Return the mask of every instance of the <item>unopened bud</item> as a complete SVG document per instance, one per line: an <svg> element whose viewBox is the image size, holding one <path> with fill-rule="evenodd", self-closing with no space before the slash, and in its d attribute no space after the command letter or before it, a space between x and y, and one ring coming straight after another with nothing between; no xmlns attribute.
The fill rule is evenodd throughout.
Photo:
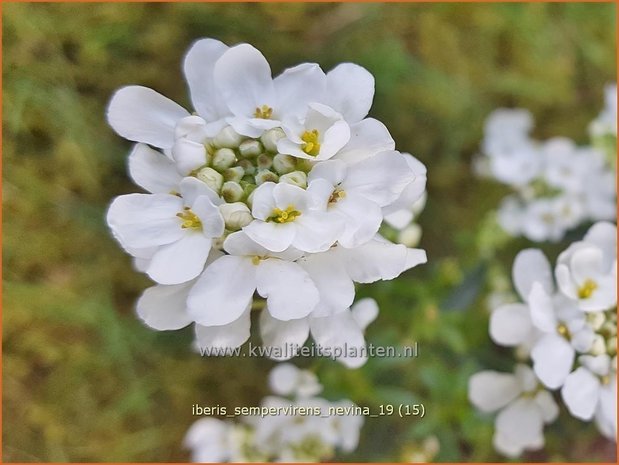
<svg viewBox="0 0 619 465"><path fill-rule="evenodd" d="M296 169L296 158L290 155L282 154L277 154L273 159L273 168L279 175L290 173Z"/></svg>
<svg viewBox="0 0 619 465"><path fill-rule="evenodd" d="M284 131L280 128L274 128L267 131L262 135L260 139L263 145L266 150L273 153L277 153L277 141L285 136Z"/></svg>
<svg viewBox="0 0 619 465"><path fill-rule="evenodd" d="M606 346L604 338L601 335L597 334L594 337L591 348L589 352L591 354L595 356L600 355L606 353Z"/></svg>
<svg viewBox="0 0 619 465"><path fill-rule="evenodd" d="M398 242L408 247L416 247L419 243L422 233L421 227L417 223L413 223L401 230L398 236Z"/></svg>
<svg viewBox="0 0 619 465"><path fill-rule="evenodd" d="M241 200L244 195L244 191L241 185L237 182L232 181L228 181L223 184L221 194L225 201L229 203L233 202L237 202Z"/></svg>
<svg viewBox="0 0 619 465"><path fill-rule="evenodd" d="M225 148L229 148L233 149L239 146L243 140L243 136L242 136L235 132L231 126L227 126L220 131L213 139L213 144L218 147Z"/></svg>
<svg viewBox="0 0 619 465"><path fill-rule="evenodd" d="M252 158L258 156L263 150L262 144L256 140L246 140L240 144L239 149L240 155L245 158Z"/></svg>
<svg viewBox="0 0 619 465"><path fill-rule="evenodd" d="M222 148L215 151L213 156L212 165L215 169L222 171L232 166L236 161L236 156L233 150L229 148Z"/></svg>
<svg viewBox="0 0 619 465"><path fill-rule="evenodd" d="M616 336L610 338L607 343L607 353L611 355L615 355L617 352L617 338Z"/></svg>
<svg viewBox="0 0 619 465"><path fill-rule="evenodd" d="M238 166L242 167L246 175L254 175L256 171L256 168L254 164L249 160L245 159L242 159L237 162L237 166Z"/></svg>
<svg viewBox="0 0 619 465"><path fill-rule="evenodd" d="M277 182L279 178L276 174L268 170L261 170L255 175L255 179L256 185L260 185L266 182Z"/></svg>
<svg viewBox="0 0 619 465"><path fill-rule="evenodd" d="M200 169L196 175L197 178L209 186L213 190L218 194L223 184L223 176L212 168L208 167Z"/></svg>
<svg viewBox="0 0 619 465"><path fill-rule="evenodd" d="M227 181L233 181L238 182L242 179L245 174L245 170L240 166L234 166L223 171L224 180Z"/></svg>
<svg viewBox="0 0 619 465"><path fill-rule="evenodd" d="M293 171L293 172L282 175L279 179L280 182L284 182L293 185L303 188L307 188L307 176L304 172L300 171Z"/></svg>
<svg viewBox="0 0 619 465"><path fill-rule="evenodd" d="M257 167L259 170L266 170L271 168L273 163L272 159L269 155L265 154L260 154L257 159L256 161Z"/></svg>
<svg viewBox="0 0 619 465"><path fill-rule="evenodd" d="M227 229L235 231L240 229L253 221L253 218L249 209L244 203L238 202L233 203L228 203L220 205L219 208L224 220Z"/></svg>
<svg viewBox="0 0 619 465"><path fill-rule="evenodd" d="M255 183L254 184L254 179L250 180L253 182L249 182L241 181L241 186L243 187L244 193L244 198L249 199L249 198L253 192L257 187Z"/></svg>

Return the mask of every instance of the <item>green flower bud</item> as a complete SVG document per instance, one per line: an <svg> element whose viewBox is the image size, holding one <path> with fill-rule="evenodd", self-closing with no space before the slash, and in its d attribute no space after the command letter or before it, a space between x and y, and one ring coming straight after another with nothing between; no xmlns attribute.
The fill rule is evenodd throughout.
<svg viewBox="0 0 619 465"><path fill-rule="evenodd" d="M249 209L244 203L238 202L222 204L219 208L224 220L227 229L234 231L238 230L252 222L253 218Z"/></svg>
<svg viewBox="0 0 619 465"><path fill-rule="evenodd" d="M266 170L261 170L255 175L255 179L256 185L261 185L262 183L269 182L277 182L279 178L276 174L269 170L265 169Z"/></svg>
<svg viewBox="0 0 619 465"><path fill-rule="evenodd" d="M277 154L273 159L273 168L279 175L290 173L296 169L296 158L290 155L282 154Z"/></svg>
<svg viewBox="0 0 619 465"><path fill-rule="evenodd" d="M226 148L221 148L214 152L212 163L212 166L216 169L222 171L226 169L231 167L236 161L236 156L233 150Z"/></svg>
<svg viewBox="0 0 619 465"><path fill-rule="evenodd" d="M224 170L223 175L225 180L228 181L234 181L238 182L242 179L245 174L245 170L240 166L235 166Z"/></svg>
<svg viewBox="0 0 619 465"><path fill-rule="evenodd" d="M245 159L242 159L237 162L237 166L238 166L242 167L246 175L254 175L256 172L256 168L254 164L249 160Z"/></svg>
<svg viewBox="0 0 619 465"><path fill-rule="evenodd" d="M604 338L601 335L597 334L594 337L592 345L590 350L590 354L597 356L606 353L606 346Z"/></svg>
<svg viewBox="0 0 619 465"><path fill-rule="evenodd" d="M279 179L280 182L283 182L303 188L307 188L307 176L304 172L300 171L293 171L293 172L282 175Z"/></svg>
<svg viewBox="0 0 619 465"><path fill-rule="evenodd" d="M257 166L259 170L267 170L271 168L273 163L272 159L269 155L265 154L260 154L257 159Z"/></svg>
<svg viewBox="0 0 619 465"><path fill-rule="evenodd" d="M277 141L285 136L284 131L280 128L274 128L267 131L262 135L260 139L265 149L266 150L273 153L277 153Z"/></svg>
<svg viewBox="0 0 619 465"><path fill-rule="evenodd" d="M218 194L223 184L223 176L212 168L206 167L199 170L196 175L196 178L200 180L209 186L213 190Z"/></svg>
<svg viewBox="0 0 619 465"><path fill-rule="evenodd" d="M214 138L212 142L216 147L225 148L232 148L230 149L238 148L244 137L235 132L231 126L227 126L220 131Z"/></svg>
<svg viewBox="0 0 619 465"><path fill-rule="evenodd" d="M244 195L244 191L241 185L237 182L232 181L228 181L223 184L221 192L222 196L226 202L237 202L241 200Z"/></svg>
<svg viewBox="0 0 619 465"><path fill-rule="evenodd" d="M245 158L252 158L258 156L263 150L262 144L256 140L246 140L240 144L239 149L240 155Z"/></svg>

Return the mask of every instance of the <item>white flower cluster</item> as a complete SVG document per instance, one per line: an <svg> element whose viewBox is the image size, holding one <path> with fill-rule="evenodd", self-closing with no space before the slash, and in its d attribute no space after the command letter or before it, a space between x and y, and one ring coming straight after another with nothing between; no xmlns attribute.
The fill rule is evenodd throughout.
<svg viewBox="0 0 619 465"><path fill-rule="evenodd" d="M616 175L604 152L590 146L579 147L570 139L559 137L543 141L534 140L529 134L533 126L531 113L521 109L500 109L493 112L486 121L482 149L483 155L477 158L475 166L479 174L490 177L512 188L516 193L507 196L501 203L498 214L498 220L502 228L513 236L524 236L535 242L561 240L567 231L587 221L613 220L616 215ZM610 121L613 117L616 125L616 106L606 110L594 126L606 130L611 126Z"/></svg>
<svg viewBox="0 0 619 465"><path fill-rule="evenodd" d="M194 115L151 89L133 85L116 91L108 107L108 119L115 132L137 143L129 157L129 172L135 182L150 193L121 195L109 207L107 221L116 239L136 260L136 265L158 284L145 292L138 304L138 314L148 325L159 330L177 329L195 322L200 344L215 347L239 347L250 335L250 314L255 294L267 300L261 319L261 335L267 345L304 344L310 331L319 344L329 344L334 332L357 337L360 330L349 310L355 295L354 284L394 278L410 268L427 261L425 252L389 242L377 234L385 215L418 200L425 191L426 171L421 162L394 150L394 142L384 124L366 116L373 100L374 80L370 73L355 64L342 64L325 74L317 64L303 63L272 79L268 62L260 52L247 43L229 47L217 40L207 39L196 41L185 56L184 69L195 111Z"/></svg>
<svg viewBox="0 0 619 465"><path fill-rule="evenodd" d="M288 414L245 416L242 424L210 418L200 419L191 426L185 437L185 446L192 451L192 461L197 462L316 462L332 459L337 450L351 453L357 446L364 417L360 415L328 415L329 408L343 408L354 407L353 402L346 400L331 402L315 396L323 390L314 373L304 370L300 370L290 364L284 363L272 369L269 378L271 389L275 396L265 397L260 408L283 412L290 411L307 413L292 415Z"/></svg>
<svg viewBox="0 0 619 465"><path fill-rule="evenodd" d="M603 137L609 135L617 137L617 84L608 84L605 89L605 107L595 120L591 122L589 129L590 133L593 138Z"/></svg>
<svg viewBox="0 0 619 465"><path fill-rule="evenodd" d="M498 345L516 347L519 359L531 358L534 369L519 363L514 375L488 371L477 373L469 380L469 397L473 404L486 413L501 410L496 419L495 448L507 456L517 456L525 450L539 449L544 445L543 424L553 422L558 414L558 408L549 390L561 389L561 397L571 415L585 421L594 420L602 434L616 441L617 429L616 397L617 381L617 267L616 225L606 222L599 222L592 226L582 241L573 243L559 255L554 271L556 287L550 265L543 253L536 249L526 249L519 253L514 262L512 273L514 285L523 302L504 304L493 310L490 321L490 336Z"/></svg>

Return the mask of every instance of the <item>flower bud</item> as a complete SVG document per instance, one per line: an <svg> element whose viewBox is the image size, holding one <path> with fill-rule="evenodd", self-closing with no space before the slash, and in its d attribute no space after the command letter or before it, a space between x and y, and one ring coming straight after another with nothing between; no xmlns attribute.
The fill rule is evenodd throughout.
<svg viewBox="0 0 619 465"><path fill-rule="evenodd" d="M212 168L208 167L200 169L196 175L197 178L209 186L213 190L218 194L223 184L223 176Z"/></svg>
<svg viewBox="0 0 619 465"><path fill-rule="evenodd" d="M284 182L293 185L303 188L307 188L307 176L304 172L300 171L293 171L293 172L282 175L279 179L280 182Z"/></svg>
<svg viewBox="0 0 619 465"><path fill-rule="evenodd" d="M220 205L219 208L224 220L227 229L235 231L238 230L247 225L254 220L249 209L244 203L238 202L228 203Z"/></svg>
<svg viewBox="0 0 619 465"><path fill-rule="evenodd" d="M587 321L593 330L596 331L600 330L604 324L606 320L605 316L603 312L591 312L586 315Z"/></svg>
<svg viewBox="0 0 619 465"><path fill-rule="evenodd" d="M225 201L229 203L233 202L237 202L241 200L244 195L244 191L241 185L237 182L232 181L228 181L223 184L221 194Z"/></svg>
<svg viewBox="0 0 619 465"><path fill-rule="evenodd" d="M266 150L273 153L277 153L277 141L285 136L284 131L280 128L274 128L267 131L262 135L260 139L265 149Z"/></svg>
<svg viewBox="0 0 619 465"><path fill-rule="evenodd" d="M296 158L290 155L282 154L277 154L273 159L273 169L280 175L289 173L295 170L296 166Z"/></svg>
<svg viewBox="0 0 619 465"><path fill-rule="evenodd" d="M218 147L225 148L229 148L233 149L238 147L243 140L243 136L242 136L235 132L231 126L227 126L220 131L213 139L213 144Z"/></svg>
<svg viewBox="0 0 619 465"><path fill-rule="evenodd" d="M245 159L242 159L237 162L237 166L238 166L242 167L246 175L254 175L256 172L256 168L253 163L249 160Z"/></svg>
<svg viewBox="0 0 619 465"><path fill-rule="evenodd" d="M223 171L224 180L229 181L233 181L238 182L242 179L245 174L245 170L240 166L234 166Z"/></svg>
<svg viewBox="0 0 619 465"><path fill-rule="evenodd" d="M240 144L239 149L240 155L245 158L252 158L257 156L262 153L263 149L262 145L259 141L250 139L245 141Z"/></svg>
<svg viewBox="0 0 619 465"><path fill-rule="evenodd" d="M253 178L251 183L249 182L241 181L241 183L240 183L243 188L244 192L244 196L246 199L250 199L249 198L253 192L257 187L253 180Z"/></svg>
<svg viewBox="0 0 619 465"><path fill-rule="evenodd" d="M233 150L226 148L221 148L214 152L212 163L212 166L216 169L222 171L232 166L236 161L236 156Z"/></svg>
<svg viewBox="0 0 619 465"><path fill-rule="evenodd" d="M617 338L616 336L610 338L607 343L607 352L611 355L615 355L617 352Z"/></svg>
<svg viewBox="0 0 619 465"><path fill-rule="evenodd" d="M605 353L606 353L606 346L604 338L601 335L597 334L594 337L591 348L589 352L594 356L601 355Z"/></svg>
<svg viewBox="0 0 619 465"><path fill-rule="evenodd" d="M271 171L264 169L266 170L261 170L255 175L255 179L256 185L260 185L266 182L278 182L279 177L274 173Z"/></svg>
<svg viewBox="0 0 619 465"><path fill-rule="evenodd" d="M260 154L257 159L256 164L257 162L257 168L260 170L267 170L271 168L273 163L272 159L269 155L265 154Z"/></svg>

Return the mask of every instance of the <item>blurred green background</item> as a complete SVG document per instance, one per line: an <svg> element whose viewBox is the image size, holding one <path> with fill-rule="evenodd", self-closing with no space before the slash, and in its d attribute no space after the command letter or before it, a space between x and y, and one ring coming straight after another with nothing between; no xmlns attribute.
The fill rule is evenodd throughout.
<svg viewBox="0 0 619 465"><path fill-rule="evenodd" d="M325 396L334 400L346 397L361 405L422 401L428 410L424 420L367 419L357 451L338 460L398 461L432 434L441 442L436 461L503 461L492 449L492 418L478 413L467 403L466 384L470 374L482 368L511 369L512 355L495 347L487 335L487 308L483 305L490 261L480 259L495 234L480 229L507 190L472 176L471 158L479 148L484 117L498 106L522 106L534 112L537 137L565 135L585 144L587 123L602 109L604 84L616 80L616 5L610 4L3 4L3 461L185 461L189 456L180 443L193 418L191 404L257 405L267 391L266 375L274 363L263 359L203 359L189 350L191 330L160 334L143 326L134 315L134 301L150 282L132 269L130 260L111 238L103 219L112 196L139 190L126 177L126 156L131 145L114 134L105 121L105 106L115 89L128 83L149 86L189 108L181 67L183 55L193 40L210 36L231 44L249 41L266 55L275 74L302 61L318 62L326 70L345 60L366 66L376 77L376 95L371 115L387 124L400 150L413 153L428 166L428 204L420 219L429 263L393 281L364 287L358 295L376 297L382 313L367 334L372 343L398 345L418 341L422 352L418 360L374 360L353 372L330 360L296 360L295 364L315 368L326 387ZM614 461L615 445L600 439L593 425L581 423L563 412L561 420L547 429L547 449L524 457L528 460ZM500 271L508 274L516 251L531 244L519 239L499 249ZM553 259L561 245L546 248Z"/></svg>

